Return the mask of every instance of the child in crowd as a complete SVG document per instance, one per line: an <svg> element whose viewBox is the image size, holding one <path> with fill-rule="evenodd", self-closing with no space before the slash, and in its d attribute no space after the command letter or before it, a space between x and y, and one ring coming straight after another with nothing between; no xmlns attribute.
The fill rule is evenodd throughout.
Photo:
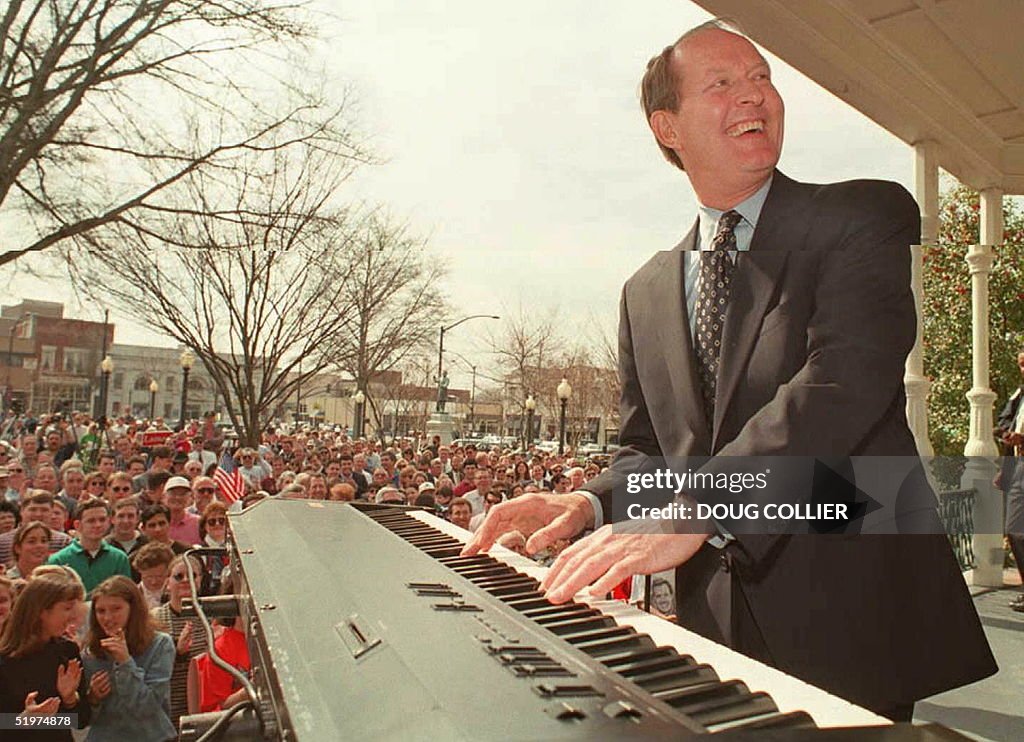
<svg viewBox="0 0 1024 742"><path fill-rule="evenodd" d="M159 606L164 602L170 565L175 556L171 548L162 543L150 542L141 547L132 558L132 568L139 573L141 579L138 585L142 592L147 605L151 609Z"/></svg>
<svg viewBox="0 0 1024 742"><path fill-rule="evenodd" d="M84 674L78 646L63 635L84 598L84 588L80 580L72 571L57 567L52 571L34 575L18 596L0 634L0 713L42 715L77 714L79 728L89 723L91 710L85 698L88 685ZM73 742L70 728L52 728L34 733L33 739L57 742Z"/></svg>
<svg viewBox="0 0 1024 742"><path fill-rule="evenodd" d="M89 630L85 645L84 664L88 679L88 700L95 710L86 742L112 741L163 742L176 738L176 730L169 716L169 685L173 664L174 646L168 634L156 631L141 591L129 578L119 575L107 579L93 591Z"/></svg>
<svg viewBox="0 0 1024 742"><path fill-rule="evenodd" d="M191 595L186 557L177 555L170 564L168 587L169 601L151 611L159 630L168 633L175 642L176 651L170 686L170 706L172 723L177 727L180 717L187 713L187 686L189 662L193 658L206 653L208 646L206 634L198 620L192 620L182 616L182 600ZM197 558L191 557L191 561L196 584L201 584L203 577L202 566Z"/></svg>

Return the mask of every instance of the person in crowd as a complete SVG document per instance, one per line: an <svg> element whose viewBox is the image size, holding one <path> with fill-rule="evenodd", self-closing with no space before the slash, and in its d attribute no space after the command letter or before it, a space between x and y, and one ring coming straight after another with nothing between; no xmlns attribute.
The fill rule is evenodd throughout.
<svg viewBox="0 0 1024 742"><path fill-rule="evenodd" d="M296 472L289 470L284 470L277 479L276 484L277 493L282 494L283 490L293 484L297 475Z"/></svg>
<svg viewBox="0 0 1024 742"><path fill-rule="evenodd" d="M52 504L50 516L47 523L53 531L64 532L68 531L69 512L64 502L59 499L55 498Z"/></svg>
<svg viewBox="0 0 1024 742"><path fill-rule="evenodd" d="M21 437L17 460L23 465L25 476L31 481L35 480L34 479L38 462L38 440L34 434L30 433L26 433Z"/></svg>
<svg viewBox="0 0 1024 742"><path fill-rule="evenodd" d="M199 525L200 541L201 546L222 548L227 546L228 531L227 506L219 501L209 503L202 516ZM227 554L221 556L209 555L205 558L206 570L210 580L209 590L216 590L219 585L221 574L229 561Z"/></svg>
<svg viewBox="0 0 1024 742"><path fill-rule="evenodd" d="M260 489L260 482L266 477L271 475L272 469L262 458L258 456L255 450L251 448L241 448L236 455L236 461L238 465L238 469L245 481L251 486L254 491Z"/></svg>
<svg viewBox="0 0 1024 742"><path fill-rule="evenodd" d="M58 486L58 478L56 470L52 465L46 464L38 464L35 476L33 479L33 487L37 489L42 489L52 494L56 494Z"/></svg>
<svg viewBox="0 0 1024 742"><path fill-rule="evenodd" d="M306 488L297 482L294 482L281 489L278 496L285 499L308 499Z"/></svg>
<svg viewBox="0 0 1024 742"><path fill-rule="evenodd" d="M331 486L330 490L329 499L335 501L349 502L356 499L356 489L354 485L349 482L341 481Z"/></svg>
<svg viewBox="0 0 1024 742"><path fill-rule="evenodd" d="M322 500L327 499L328 490L325 476L321 473L314 472L309 474L308 491L308 498L312 500Z"/></svg>
<svg viewBox="0 0 1024 742"><path fill-rule="evenodd" d="M20 523L20 511L18 507L15 503L0 499L0 534L6 533L14 530Z"/></svg>
<svg viewBox="0 0 1024 742"><path fill-rule="evenodd" d="M467 457L462 466L460 471L459 482L454 489L453 493L455 497L462 497L467 493L473 491L476 487L476 479L477 465L476 461Z"/></svg>
<svg viewBox="0 0 1024 742"><path fill-rule="evenodd" d="M995 483L1006 494L1006 536L1019 573L1024 583L1024 383L1008 399L998 418L996 434L1003 449L1002 464ZM1010 609L1024 613L1024 592L1010 602ZM1024 382L1024 347L1017 355L1017 364Z"/></svg>
<svg viewBox="0 0 1024 742"><path fill-rule="evenodd" d="M448 518L451 523L466 530L470 530L470 523L472 515L472 507L468 500L460 497L456 497L451 500L448 509Z"/></svg>
<svg viewBox="0 0 1024 742"><path fill-rule="evenodd" d="M68 626L75 618L84 598L84 589L79 579L69 570L59 569L55 572L35 575L20 592L0 635L0 713L51 716L55 714L76 714L79 729L91 721L91 707L85 700L89 682L82 670L82 658L77 644L64 636ZM56 742L73 742L71 729L52 728L36 733L35 739Z"/></svg>
<svg viewBox="0 0 1024 742"><path fill-rule="evenodd" d="M487 514L493 506L501 503L505 499L501 491L493 489L484 496L484 511L471 517L469 530L475 532L483 521Z"/></svg>
<svg viewBox="0 0 1024 742"><path fill-rule="evenodd" d="M342 454L339 460L339 476L342 481L346 482L354 487L356 497L361 499L365 494L369 487L369 483L364 473L356 469L355 457L350 454Z"/></svg>
<svg viewBox="0 0 1024 742"><path fill-rule="evenodd" d="M182 474L191 481L195 480L198 477L202 476L204 470L201 462L193 459L188 459L182 466Z"/></svg>
<svg viewBox="0 0 1024 742"><path fill-rule="evenodd" d="M154 504L165 504L165 489L167 482L171 480L172 476L169 471L159 470L149 472L145 480L145 485L142 491L138 495L141 505L144 509Z"/></svg>
<svg viewBox="0 0 1024 742"><path fill-rule="evenodd" d="M188 550L190 546L171 538L169 533L170 511L165 505L155 504L143 510L140 519L142 530L150 541L166 544L176 554L181 554Z"/></svg>
<svg viewBox="0 0 1024 742"><path fill-rule="evenodd" d="M144 480L139 480L138 485L138 489L136 489L136 479L146 472L146 458L141 455L133 455L128 459L126 467L123 470L131 477L133 493L140 493L143 489L142 484Z"/></svg>
<svg viewBox="0 0 1024 742"><path fill-rule="evenodd" d="M187 713L187 681L190 661L206 652L208 647L206 634L200 622L182 616L183 600L191 595L188 571L186 560L191 559L194 577L201 584L204 569L197 558L176 556L170 564L168 586L168 602L152 609L151 613L159 630L168 634L175 641L175 653L170 685L170 714L172 723L177 727L181 716Z"/></svg>
<svg viewBox="0 0 1024 742"><path fill-rule="evenodd" d="M117 469L116 462L116 452L108 450L102 450L98 457L97 466L97 471L105 476L105 478L109 478Z"/></svg>
<svg viewBox="0 0 1024 742"><path fill-rule="evenodd" d="M140 589L125 576L114 576L101 583L93 593L89 627L83 658L88 684L88 701L95 709L86 742L121 742L128 740L143 742L164 742L176 738L176 729L170 718L170 685L175 653L174 643L168 634L157 631Z"/></svg>
<svg viewBox="0 0 1024 742"><path fill-rule="evenodd" d="M107 489L107 485L108 475L98 470L85 476L83 488L85 498L94 497L103 497L109 501Z"/></svg>
<svg viewBox="0 0 1024 742"><path fill-rule="evenodd" d="M196 658L190 669L190 684L198 688L200 711L204 713L222 710L236 705L247 699L246 691L232 674L215 665L208 652ZM214 640L214 649L218 657L241 673L248 673L251 667L248 644L243 628L242 617L227 619L220 622L224 629ZM225 579L221 590L221 594L232 594L234 590L233 580Z"/></svg>
<svg viewBox="0 0 1024 742"><path fill-rule="evenodd" d="M145 601L150 608L155 608L163 604L167 590L167 584L171 563L175 557L174 552L166 544L150 542L139 548L132 558L133 577L143 594Z"/></svg>
<svg viewBox="0 0 1024 742"><path fill-rule="evenodd" d="M61 488L56 497L57 501L63 502L67 511L71 513L75 513L79 500L84 492L85 478L81 463L76 459L68 459L61 467L59 472Z"/></svg>
<svg viewBox="0 0 1024 742"><path fill-rule="evenodd" d="M7 577L27 579L36 567L45 564L50 555L51 529L45 524L39 521L26 521L16 530L12 544L12 551L14 558L13 565L6 571Z"/></svg>
<svg viewBox="0 0 1024 742"><path fill-rule="evenodd" d="M476 470L475 480L476 488L461 496L468 501L473 509L473 514L476 515L484 512L484 502L487 495L492 489L494 482L490 469L485 466L478 466Z"/></svg>
<svg viewBox="0 0 1024 742"><path fill-rule="evenodd" d="M107 480L107 498L111 505L115 505L117 501L132 496L132 480L129 474L122 472L116 472Z"/></svg>
<svg viewBox="0 0 1024 742"><path fill-rule="evenodd" d="M102 499L94 498L81 503L75 516L75 528L78 534L75 540L65 548L49 557L48 563L69 566L79 575L88 595L104 580L115 575L130 577L131 573L128 558L122 550L108 544L104 539L110 527L110 506Z"/></svg>
<svg viewBox="0 0 1024 742"><path fill-rule="evenodd" d="M164 499L170 513L170 519L169 534L172 539L190 545L199 543L199 516L186 511L192 501L192 485L186 477L176 476L169 479L164 488Z"/></svg>
<svg viewBox="0 0 1024 742"><path fill-rule="evenodd" d="M148 542L148 538L139 531L140 516L138 498L131 496L117 501L113 506L113 527L106 539L109 544L125 552L130 561L136 552ZM132 577L137 581L138 576L133 569Z"/></svg>
<svg viewBox="0 0 1024 742"><path fill-rule="evenodd" d="M165 472L170 476L171 468L173 464L174 452L169 446L155 446L151 452L151 459L149 470L134 477L132 481L133 490L134 494L152 489L149 479L155 472Z"/></svg>
<svg viewBox="0 0 1024 742"><path fill-rule="evenodd" d="M28 479L25 473L26 471L24 464L21 461L15 460L10 462L3 468L7 474L5 486L0 487L3 493L3 500L16 503L21 500L23 494L28 488Z"/></svg>
<svg viewBox="0 0 1024 742"><path fill-rule="evenodd" d="M211 477L203 476L199 476L192 480L192 488L193 504L187 508L187 512L197 515L202 515L206 508L214 499L217 493L217 484Z"/></svg>
<svg viewBox="0 0 1024 742"><path fill-rule="evenodd" d="M52 510L53 496L49 493L42 490L28 490L21 508L22 523L37 521L48 524ZM6 564L12 560L12 546L15 535L14 531L0 534L0 564ZM51 531L50 538L50 552L55 553L71 543L72 539L66 533Z"/></svg>
<svg viewBox="0 0 1024 742"><path fill-rule="evenodd" d="M385 486L378 490L375 496L375 502L379 504L405 504L406 499L402 492L391 486Z"/></svg>

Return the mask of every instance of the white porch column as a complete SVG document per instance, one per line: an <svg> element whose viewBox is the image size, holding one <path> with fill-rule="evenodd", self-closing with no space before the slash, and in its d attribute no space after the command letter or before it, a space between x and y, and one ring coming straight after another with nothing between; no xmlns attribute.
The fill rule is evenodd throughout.
<svg viewBox="0 0 1024 742"><path fill-rule="evenodd" d="M976 564L972 580L975 585L998 587L1002 585L1003 549L1002 498L991 482L997 470L996 460L999 454L993 434L993 406L996 396L989 386L989 278L994 260L993 246L1002 242L1003 227L1002 208L1002 190L995 188L981 190L980 243L970 246L966 259L970 270L972 291L972 338L973 374L972 389L966 394L971 406L969 439L964 449L968 460L961 485L977 491L973 516L975 533L973 542Z"/></svg>
<svg viewBox="0 0 1024 742"><path fill-rule="evenodd" d="M933 245L937 242L939 218L938 169L934 142L925 141L914 144L915 166L914 173L916 199L920 208L922 225L921 244L911 246L912 275L911 280L917 318L916 340L905 364L904 382L907 397L906 410L908 424L914 437L919 455L928 459L935 454L928 435L927 400L931 384L924 374L923 363L923 270L922 245Z"/></svg>

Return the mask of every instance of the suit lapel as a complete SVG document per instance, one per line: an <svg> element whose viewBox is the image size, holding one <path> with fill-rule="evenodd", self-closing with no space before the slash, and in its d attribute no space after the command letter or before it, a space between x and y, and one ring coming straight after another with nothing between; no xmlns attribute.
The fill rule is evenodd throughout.
<svg viewBox="0 0 1024 742"><path fill-rule="evenodd" d="M791 225L803 222L793 219L799 208L799 199L794 195L797 184L776 171L768 196L760 214L749 251L738 254L723 334L719 376L716 388L715 417L713 431L712 451L719 449L719 437L722 421L738 385L746 370L753 349L759 336L763 318L776 291L776 286L784 272L788 251L799 248Z"/></svg>
<svg viewBox="0 0 1024 742"><path fill-rule="evenodd" d="M696 224L676 248L666 254L665 268L653 276L654 285L649 295L665 301L664 305L650 308L653 316L660 317L657 328L656 352L663 356L663 361L671 387L671 403L658 410L651 410L652 417L660 418L659 437L669 441L680 441L688 437L680 434L661 436L665 426L677 427L683 425L689 429L696 444L693 450L710 451L710 439L701 396L695 356L689 330L689 322L685 293L685 252L694 250L696 244L697 228ZM666 456L675 455L674 451L663 451Z"/></svg>

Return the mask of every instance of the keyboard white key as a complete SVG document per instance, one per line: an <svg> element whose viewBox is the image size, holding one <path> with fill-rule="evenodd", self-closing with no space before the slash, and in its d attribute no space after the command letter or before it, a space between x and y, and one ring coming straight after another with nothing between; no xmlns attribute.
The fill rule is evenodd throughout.
<svg viewBox="0 0 1024 742"><path fill-rule="evenodd" d="M666 620L644 612L624 602L594 599L582 591L577 597L578 601L585 602L622 624L648 635L659 645L671 646L681 653L691 655L696 661L713 666L722 680L740 679L753 691L769 692L781 712L806 711L820 727L877 726L892 724L888 720L785 673L736 652ZM519 571L537 579L543 579L547 569L529 559L497 545L489 551L492 556ZM413 517L465 543L469 541L472 534L442 519L424 512L410 512Z"/></svg>

